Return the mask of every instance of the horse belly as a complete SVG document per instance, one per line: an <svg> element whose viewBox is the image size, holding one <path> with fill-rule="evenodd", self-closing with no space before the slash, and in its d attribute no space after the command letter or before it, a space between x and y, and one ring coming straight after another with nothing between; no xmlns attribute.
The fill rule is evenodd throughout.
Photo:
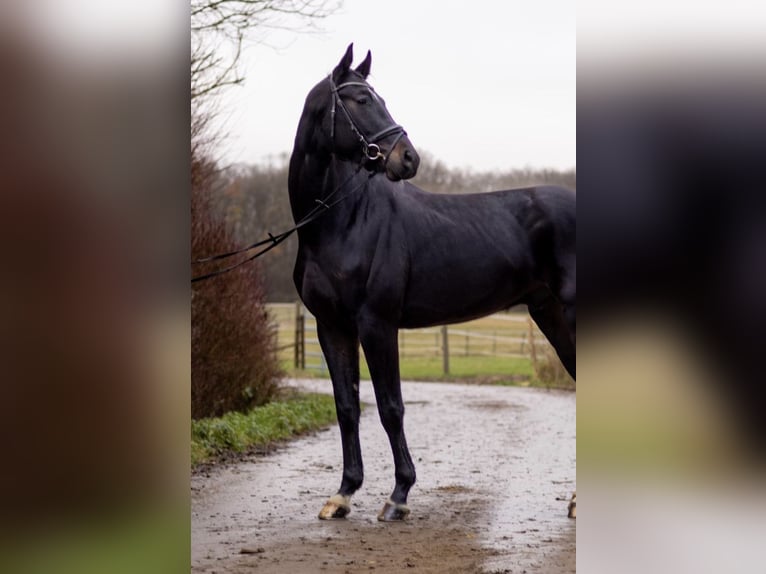
<svg viewBox="0 0 766 574"><path fill-rule="evenodd" d="M523 263L513 264L507 260L481 259L463 263L457 261L439 268L413 269L404 302L400 324L404 328L412 328L466 321L506 309L521 302L525 294L529 292L532 282L530 273Z"/></svg>

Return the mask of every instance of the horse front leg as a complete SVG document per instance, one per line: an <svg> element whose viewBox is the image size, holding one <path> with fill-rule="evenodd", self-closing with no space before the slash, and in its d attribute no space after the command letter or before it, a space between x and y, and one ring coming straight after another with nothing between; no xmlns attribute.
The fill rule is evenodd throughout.
<svg viewBox="0 0 766 574"><path fill-rule="evenodd" d="M391 496L378 515L379 521L395 521L404 520L410 512L406 504L408 494L416 479L415 468L408 449L403 427L404 406L401 391L398 350L398 329L382 320L366 317L360 320L359 331L361 342L370 371L380 418L389 439L395 464L395 487Z"/></svg>
<svg viewBox="0 0 766 574"><path fill-rule="evenodd" d="M361 486L363 479L363 467L359 437L360 404L359 397L359 339L352 329L345 330L334 328L318 322L318 337L330 371L333 387L337 418L340 430L343 454L343 472L341 484L336 494L329 498L317 517L324 520L328 519L343 518L350 512L350 498Z"/></svg>

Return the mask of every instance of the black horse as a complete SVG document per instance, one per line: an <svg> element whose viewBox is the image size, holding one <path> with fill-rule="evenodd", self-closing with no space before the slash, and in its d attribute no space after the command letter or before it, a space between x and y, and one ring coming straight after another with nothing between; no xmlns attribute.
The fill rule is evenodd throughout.
<svg viewBox="0 0 766 574"><path fill-rule="evenodd" d="M331 375L342 441L344 468L340 488L319 513L321 519L342 518L350 511L350 496L362 485L363 469L359 437L359 342L369 365L381 421L390 439L395 465L396 488L378 516L378 520L402 520L408 515L407 496L417 477L404 435L398 352L398 330L465 321L524 303L571 375L575 377L575 193L560 187L543 186L481 194L447 195L428 193L405 181L416 174L420 160L405 132L390 116L381 97L366 82L371 63L370 52L356 69L352 69L352 44L334 71L309 92L299 124L289 168L289 195L295 221L325 207L325 214L300 228L294 279L300 297L317 319L319 338Z"/></svg>

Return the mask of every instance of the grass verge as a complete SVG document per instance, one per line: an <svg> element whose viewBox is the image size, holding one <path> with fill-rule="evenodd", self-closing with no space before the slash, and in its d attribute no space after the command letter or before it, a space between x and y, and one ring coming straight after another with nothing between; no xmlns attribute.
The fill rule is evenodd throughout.
<svg viewBox="0 0 766 574"><path fill-rule="evenodd" d="M249 413L230 412L220 417L203 419L192 421L191 435L191 465L209 461L232 452L243 452L251 448L268 446L276 442L324 427L336 421L334 399L328 395L313 393L291 393L277 401L252 409Z"/></svg>

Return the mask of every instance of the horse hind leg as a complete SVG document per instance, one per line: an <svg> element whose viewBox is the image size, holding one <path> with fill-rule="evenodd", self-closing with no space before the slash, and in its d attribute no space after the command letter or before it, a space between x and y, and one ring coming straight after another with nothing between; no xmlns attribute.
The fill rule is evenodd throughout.
<svg viewBox="0 0 766 574"><path fill-rule="evenodd" d="M528 305L530 315L540 329L554 348L563 365L571 377L576 380L576 344L575 323L575 306L574 301L559 301L549 293L541 299Z"/></svg>
<svg viewBox="0 0 766 574"><path fill-rule="evenodd" d="M344 518L351 510L350 501L352 496L361 486L363 479L363 467L359 437L360 404L359 399L359 368L358 339L355 333L332 328L318 321L318 337L328 365L332 380L337 417L340 430L343 454L343 474L339 490L329 498L317 516L322 520Z"/></svg>
<svg viewBox="0 0 766 574"><path fill-rule="evenodd" d="M571 518L576 519L576 493L573 493L573 494L568 506L568 518Z"/></svg>
<svg viewBox="0 0 766 574"><path fill-rule="evenodd" d="M535 322L551 343L565 368L572 378L576 380L576 321L574 297L562 297L561 302L549 294L541 300L535 301L534 305L530 303L529 312ZM576 493L573 494L568 506L567 518L576 519Z"/></svg>

